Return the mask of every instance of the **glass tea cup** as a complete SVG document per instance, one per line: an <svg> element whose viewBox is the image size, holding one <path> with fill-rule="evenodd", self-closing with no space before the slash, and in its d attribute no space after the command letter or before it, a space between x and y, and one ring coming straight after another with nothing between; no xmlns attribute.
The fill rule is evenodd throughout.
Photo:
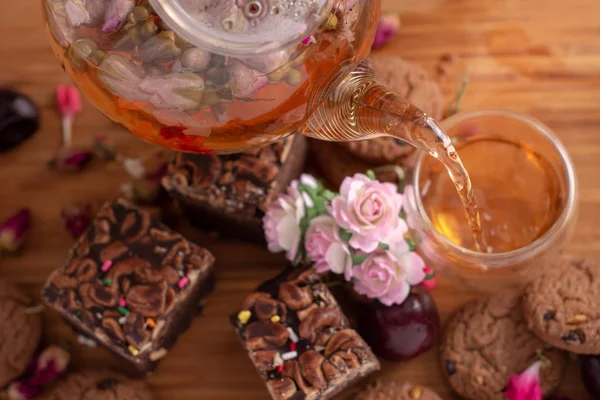
<svg viewBox="0 0 600 400"><path fill-rule="evenodd" d="M556 198L543 199L548 204L558 204L555 217L537 237L519 247L505 251L486 253L477 251L456 239L452 240L440 232L432 220L433 211L426 209L424 198L430 189L429 175L432 164L429 155L422 153L417 155L405 191L405 208L409 226L416 240L418 250L428 264L438 269L441 273L465 288L483 291L493 291L503 287L514 287L524 284L534 278L557 259L567 244L573 232L577 214L577 183L573 164L565 148L556 135L546 126L531 117L505 110L487 110L456 115L444 121L441 126L453 140L459 155L462 147L479 140L488 140L517 146L525 152L517 157L543 160L543 165L555 179L556 183L553 194ZM471 171L474 190L477 195L477 171L469 167L468 159L462 158L466 168ZM482 227L485 232L486 218L482 218ZM502 177L502 171L498 171L493 175ZM445 199L436 199L442 205ZM508 180L501 184L512 185ZM495 151L492 145L488 151ZM483 169L482 175L488 173Z"/></svg>

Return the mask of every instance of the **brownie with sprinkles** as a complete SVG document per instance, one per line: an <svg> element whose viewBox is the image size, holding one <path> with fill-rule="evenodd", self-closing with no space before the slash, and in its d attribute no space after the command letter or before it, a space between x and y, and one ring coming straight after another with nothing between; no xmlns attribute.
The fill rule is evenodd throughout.
<svg viewBox="0 0 600 400"><path fill-rule="evenodd" d="M117 200L103 206L89 228L78 240L69 253L65 263L49 277L43 289L42 296L45 302L60 313L75 330L99 343L120 357L130 362L141 371L149 373L166 354L179 335L186 330L193 316L198 312L200 302L212 291L214 258L208 251L188 241L184 237L152 219L149 214L123 200Z"/></svg>
<svg viewBox="0 0 600 400"><path fill-rule="evenodd" d="M314 271L289 268L277 277L260 285L258 289L245 298L237 312L230 318L244 347L274 400L293 399L329 399L357 381L380 368L379 362L363 339L350 327L347 319L329 290Z"/></svg>
<svg viewBox="0 0 600 400"><path fill-rule="evenodd" d="M178 203L191 222L203 229L217 230L226 235L256 242L263 242L262 218L268 206L281 192L285 191L290 182L299 176L304 166L307 150L306 139L299 133L264 147L238 154L224 155L200 155L179 153L170 164L167 175L162 180L163 186Z"/></svg>

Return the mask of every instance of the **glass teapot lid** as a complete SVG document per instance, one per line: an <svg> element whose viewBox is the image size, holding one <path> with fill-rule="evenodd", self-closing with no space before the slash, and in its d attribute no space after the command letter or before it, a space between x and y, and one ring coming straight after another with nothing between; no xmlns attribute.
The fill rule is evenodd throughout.
<svg viewBox="0 0 600 400"><path fill-rule="evenodd" d="M301 41L312 33L327 18L334 2L341 0L149 0L157 14L180 36L194 45L209 51L226 55L245 55L269 53Z"/></svg>

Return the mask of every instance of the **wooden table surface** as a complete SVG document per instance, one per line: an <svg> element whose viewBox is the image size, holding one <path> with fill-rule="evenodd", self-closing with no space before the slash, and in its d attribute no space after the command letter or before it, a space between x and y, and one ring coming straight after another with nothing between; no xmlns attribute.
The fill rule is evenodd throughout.
<svg viewBox="0 0 600 400"><path fill-rule="evenodd" d="M471 81L462 110L499 107L527 113L539 118L557 132L574 159L580 184L580 216L575 236L568 249L575 255L600 254L600 35L600 3L592 0L384 0L384 10L402 13L401 36L382 51L418 62L432 70L443 53L455 54L471 72ZM0 220L24 205L32 209L34 225L26 247L20 257L0 259L0 276L15 280L36 296L47 275L62 262L73 241L60 226L59 210L71 201L100 201L118 195L120 183L127 180L119 166L96 163L78 175L60 176L46 166L59 143L60 123L52 105L55 86L69 80L53 56L43 29L39 1L0 0L2 19L0 26L0 85L10 85L32 96L43 109L42 131L17 150L0 156ZM219 282L203 317L199 317L148 381L159 399L193 400L204 399L267 399L267 394L232 332L226 317L255 285L276 273L284 262L281 256L269 254L265 249L239 242L217 242L202 233L188 228L182 232L200 244L208 247L217 257ZM92 135L103 134L116 138L124 153L134 155L150 147L126 134L87 104L75 126L75 143L89 146ZM385 363L381 376L391 376L434 387L445 400L453 398L439 370L435 350L404 364ZM442 281L434 295L444 320L457 307L474 296ZM85 348L75 343L75 365L109 365L120 369L123 365L102 350ZM45 333L48 342L74 341L71 332L56 316L46 313ZM576 361L572 362L559 392L578 400L587 398L580 382ZM455 86L453 80L443 85L450 99Z"/></svg>

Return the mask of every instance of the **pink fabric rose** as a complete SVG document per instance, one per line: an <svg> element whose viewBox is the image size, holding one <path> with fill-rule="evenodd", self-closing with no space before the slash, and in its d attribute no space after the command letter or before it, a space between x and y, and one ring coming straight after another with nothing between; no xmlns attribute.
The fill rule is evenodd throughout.
<svg viewBox="0 0 600 400"><path fill-rule="evenodd" d="M537 361L519 375L514 375L509 378L509 383L505 393L506 398L510 400L541 400L543 396L540 384L540 375L541 362Z"/></svg>
<svg viewBox="0 0 600 400"><path fill-rule="evenodd" d="M402 304L410 292L411 285L418 285L425 277L424 269L425 265L420 256L413 252L408 252L395 256L391 251L387 251L380 249L371 254L360 264L353 267L352 272L352 276L354 279L354 290L360 294L364 295L370 298L377 299L383 304L389 306L396 304Z"/></svg>
<svg viewBox="0 0 600 400"><path fill-rule="evenodd" d="M375 181L362 174L357 174L352 177L345 178L340 189L340 195L333 199L329 212L339 225L352 234L349 244L355 249L370 253L376 249L380 241L392 233L397 227L400 220L399 215L402 205L403 199L402 195L398 194L396 186L392 184Z"/></svg>
<svg viewBox="0 0 600 400"><path fill-rule="evenodd" d="M286 258L293 262L296 258L301 239L302 233L300 226L300 222L304 218L306 207L312 207L311 201L308 196L303 196L298 189L299 183L315 188L317 187L317 180L309 174L303 174L300 179L291 182L285 194L280 195L269 207L263 219L263 226L269 251L274 253L284 251L286 251Z"/></svg>
<svg viewBox="0 0 600 400"><path fill-rule="evenodd" d="M302 234L300 226L300 222L305 214L304 200L298 191L297 184L291 184L286 193L282 195L270 205L263 219L263 225L268 246L269 251L274 253L284 251L286 251L286 258L291 261L295 261Z"/></svg>
<svg viewBox="0 0 600 400"><path fill-rule="evenodd" d="M314 218L311 223L306 233L305 247L308 255L313 262L315 270L319 273L324 273L330 271L339 274L344 274L345 280L350 281L352 274L352 259L347 244L342 241L339 234L339 228L334 219L327 215L322 215Z"/></svg>

